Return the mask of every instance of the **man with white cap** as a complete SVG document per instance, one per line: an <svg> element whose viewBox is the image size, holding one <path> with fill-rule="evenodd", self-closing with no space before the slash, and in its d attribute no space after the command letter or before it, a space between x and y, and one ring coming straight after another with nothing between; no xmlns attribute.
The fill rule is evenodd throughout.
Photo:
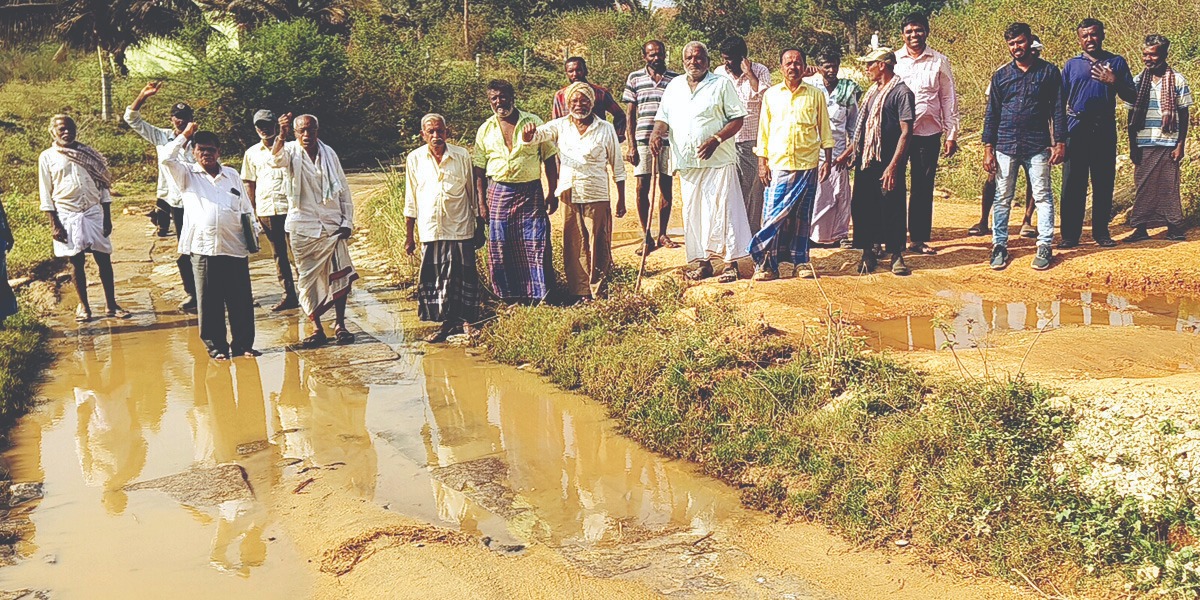
<svg viewBox="0 0 1200 600"><path fill-rule="evenodd" d="M298 303L293 274L288 255L288 244L285 225L288 209L288 203L285 185L288 170L274 165L273 145L278 134L277 117L273 111L264 108L254 113L253 122L261 142L246 150L242 163L241 175L249 200L254 207L259 221L272 247L279 281L285 291L281 300L270 309L274 312L297 308Z"/></svg>

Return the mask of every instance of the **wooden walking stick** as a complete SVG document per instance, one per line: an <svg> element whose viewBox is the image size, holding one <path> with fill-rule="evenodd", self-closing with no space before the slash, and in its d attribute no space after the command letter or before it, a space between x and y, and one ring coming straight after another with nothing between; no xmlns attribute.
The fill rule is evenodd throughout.
<svg viewBox="0 0 1200 600"><path fill-rule="evenodd" d="M647 213L646 227L644 233L642 253L638 275L635 285L635 293L640 293L640 285L645 271L647 256L650 252L650 243L652 243L651 233L657 193L659 181L658 182L659 174L657 166L658 160L656 153L650 152L651 156L651 178L650 182L651 188Z"/></svg>

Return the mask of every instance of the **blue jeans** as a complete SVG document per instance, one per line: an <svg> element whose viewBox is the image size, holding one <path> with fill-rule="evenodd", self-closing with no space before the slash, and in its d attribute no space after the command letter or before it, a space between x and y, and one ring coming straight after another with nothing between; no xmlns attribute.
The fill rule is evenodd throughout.
<svg viewBox="0 0 1200 600"><path fill-rule="evenodd" d="M1037 216L1037 245L1050 245L1053 241L1055 216L1054 215L1054 197L1051 185L1051 166L1049 162L1050 150L1045 150L1039 154L1026 158L1011 157L999 151L995 152L997 166L995 202L993 208L993 244L1006 247L1008 240L1008 229L1011 206L1014 195L1018 169L1023 167L1032 186L1033 199Z"/></svg>

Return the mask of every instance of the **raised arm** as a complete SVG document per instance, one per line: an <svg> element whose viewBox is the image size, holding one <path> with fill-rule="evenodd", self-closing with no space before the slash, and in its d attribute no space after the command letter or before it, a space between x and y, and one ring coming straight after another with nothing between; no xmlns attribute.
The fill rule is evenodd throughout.
<svg viewBox="0 0 1200 600"><path fill-rule="evenodd" d="M169 142L160 162L172 180L180 191L186 191L189 187L191 167L184 159L185 147L198 128L195 122L188 124L180 136Z"/></svg>
<svg viewBox="0 0 1200 600"><path fill-rule="evenodd" d="M171 131L153 126L145 121L140 114L140 109L148 99L156 94L161 87L162 82L150 82L142 90L131 105L126 108L124 119L131 129L155 146L165 145L171 138Z"/></svg>

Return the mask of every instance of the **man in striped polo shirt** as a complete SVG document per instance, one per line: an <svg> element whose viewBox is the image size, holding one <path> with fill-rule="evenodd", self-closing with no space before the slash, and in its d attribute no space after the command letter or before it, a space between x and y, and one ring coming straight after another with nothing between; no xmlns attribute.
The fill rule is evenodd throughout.
<svg viewBox="0 0 1200 600"><path fill-rule="evenodd" d="M650 215L650 194L653 172L652 156L649 143L662 96L667 84L679 74L667 70L665 45L659 40L650 40L643 45L643 57L647 66L629 74L622 98L628 105L627 124L627 136L629 143L624 158L633 165L637 183L637 203L639 217L644 230ZM652 251L659 246L674 248L679 246L667 236L667 228L672 206L672 181L669 149L665 143L657 158L661 199L659 214L657 239L647 235L643 248L638 250L639 255Z"/></svg>

